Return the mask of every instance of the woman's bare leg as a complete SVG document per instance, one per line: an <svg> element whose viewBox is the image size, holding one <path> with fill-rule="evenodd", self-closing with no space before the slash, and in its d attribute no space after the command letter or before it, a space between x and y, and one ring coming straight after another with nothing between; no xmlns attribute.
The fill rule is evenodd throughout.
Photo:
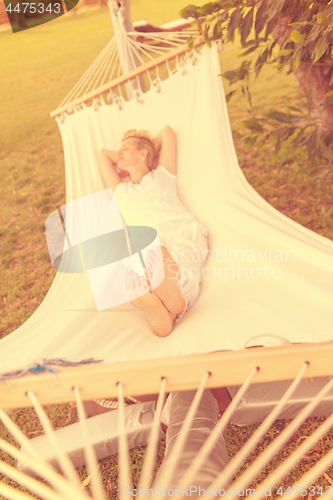
<svg viewBox="0 0 333 500"><path fill-rule="evenodd" d="M167 249L163 246L160 247L155 250L157 251L149 250L145 261L149 281L154 292L164 304L168 311L177 315L182 312L186 304L184 299L177 285L178 267L177 263L173 260ZM163 261L159 258L162 257Z"/></svg>
<svg viewBox="0 0 333 500"><path fill-rule="evenodd" d="M131 304L135 307L144 311L147 315L153 330L154 334L160 337L166 337L173 331L173 322L176 315L168 311L156 294L150 291L148 285L146 278L135 273L134 275L129 275L126 279L125 284L129 292Z"/></svg>

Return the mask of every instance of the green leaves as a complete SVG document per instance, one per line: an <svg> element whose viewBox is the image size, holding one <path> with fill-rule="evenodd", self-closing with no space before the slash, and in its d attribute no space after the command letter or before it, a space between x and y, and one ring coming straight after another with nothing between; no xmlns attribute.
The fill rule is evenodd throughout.
<svg viewBox="0 0 333 500"><path fill-rule="evenodd" d="M211 41L209 37L209 24L205 24L204 30L203 33L205 43L210 47L211 45Z"/></svg>
<svg viewBox="0 0 333 500"><path fill-rule="evenodd" d="M283 112L274 110L269 112L265 114L265 117L278 122L281 123L286 123L291 124L291 122L296 123L294 122L298 122L303 119L303 117L299 109L295 108L295 109L300 112L296 115L289 112L291 111Z"/></svg>
<svg viewBox="0 0 333 500"><path fill-rule="evenodd" d="M225 98L226 96L226 102L228 103L232 96L235 92L236 91L232 91L230 92L227 94L226 94Z"/></svg>
<svg viewBox="0 0 333 500"><path fill-rule="evenodd" d="M267 17L268 21L272 20L276 15L278 13L279 13L283 12L283 8L284 6L285 0L269 0L267 6L266 5Z"/></svg>
<svg viewBox="0 0 333 500"><path fill-rule="evenodd" d="M220 19L218 19L215 24L213 30L213 39L216 40L221 39L222 35L222 20Z"/></svg>
<svg viewBox="0 0 333 500"><path fill-rule="evenodd" d="M326 35L324 36L318 40L315 46L314 55L314 63L316 62L323 56L327 49L329 44L329 42Z"/></svg>
<svg viewBox="0 0 333 500"><path fill-rule="evenodd" d="M329 19L325 16L324 12L319 12L317 15L317 20L320 25L324 27L328 26L330 23Z"/></svg>
<svg viewBox="0 0 333 500"><path fill-rule="evenodd" d="M208 3L203 5L199 7L194 5L189 5L182 9L179 13L182 17L188 19L186 18L192 17L195 19L206 17L215 13L219 11L221 8L220 2L210 2Z"/></svg>
<svg viewBox="0 0 333 500"><path fill-rule="evenodd" d="M197 8L197 13L201 15L202 16L206 16L210 15L219 10L220 10L220 6L212 2L205 4Z"/></svg>
<svg viewBox="0 0 333 500"><path fill-rule="evenodd" d="M300 47L297 52L296 50L293 61L294 72L295 71L297 70L299 66L301 61L301 56L302 50Z"/></svg>
<svg viewBox="0 0 333 500"><path fill-rule="evenodd" d="M222 76L229 81L229 85L237 82L240 81L248 79L249 75L249 62L245 61L235 70L230 70L223 73Z"/></svg>
<svg viewBox="0 0 333 500"><path fill-rule="evenodd" d="M241 37L241 41L242 45L244 45L246 41L246 40L250 33L253 25L254 12L254 8L253 6L245 16L241 22L240 29Z"/></svg>
<svg viewBox="0 0 333 500"><path fill-rule="evenodd" d="M262 126L259 122L259 121L253 118L252 118L242 121L242 125L243 125L249 129L258 132L263 132L264 130Z"/></svg>
<svg viewBox="0 0 333 500"><path fill-rule="evenodd" d="M234 33L237 27L238 28L239 27L241 19L241 10L240 8L236 8L232 13L230 16L227 29L227 42L232 41L233 41L234 37Z"/></svg>
<svg viewBox="0 0 333 500"><path fill-rule="evenodd" d="M333 90L331 90L325 95L325 99L323 105L323 110L327 109L327 108L333 104Z"/></svg>
<svg viewBox="0 0 333 500"><path fill-rule="evenodd" d="M273 63L276 70L288 69L288 74L294 72L298 78L304 77L309 84L303 85L305 94L302 112L296 113L297 105L288 106L287 110L277 109L258 119L252 117L244 122L244 126L252 133L243 139L253 145L258 138L265 135L265 140L273 140L277 153L285 140L295 141L295 147L307 147L310 164L320 158L330 161L327 149L333 149L330 142L324 138L324 129L323 122L320 118L325 110L333 108L333 0L215 0L198 7L190 4L181 11L182 17L193 17L208 46L212 40L221 40L232 43L238 34L243 49L239 57L243 57L243 62L237 67L224 72L223 76L232 87L226 97L228 101L241 90L252 107L249 86L251 78L258 78L264 65ZM318 94L318 84L310 82L318 82L318 76L325 90L318 99L313 99L311 93ZM311 78L315 71L317 76L312 81ZM319 132L322 142L316 137ZM329 132L333 134L333 125ZM330 91L323 97L325 91Z"/></svg>
<svg viewBox="0 0 333 500"><path fill-rule="evenodd" d="M293 50L291 49L282 49L279 51L279 55L284 56L288 56L292 54L293 52Z"/></svg>
<svg viewBox="0 0 333 500"><path fill-rule="evenodd" d="M266 20L266 6L265 2L262 2L258 10L257 11L255 19L255 35L257 39L259 35L265 26Z"/></svg>
<svg viewBox="0 0 333 500"><path fill-rule="evenodd" d="M190 52L193 48L193 42L194 40L192 35L191 37L187 38L188 49Z"/></svg>
<svg viewBox="0 0 333 500"><path fill-rule="evenodd" d="M255 74L256 78L257 78L259 74L264 63L266 63L269 53L268 47L266 47L266 48L259 56L256 61L255 66Z"/></svg>
<svg viewBox="0 0 333 500"><path fill-rule="evenodd" d="M200 16L197 15L197 6L193 5L189 5L179 11L180 16L186 19L192 17L195 19L196 19Z"/></svg>
<svg viewBox="0 0 333 500"><path fill-rule="evenodd" d="M293 30L290 35L290 40L296 43L299 43L303 41L304 37L298 30Z"/></svg>
<svg viewBox="0 0 333 500"><path fill-rule="evenodd" d="M236 71L227 71L223 73L222 72L222 76L228 80L229 82L233 82L236 81L237 73Z"/></svg>
<svg viewBox="0 0 333 500"><path fill-rule="evenodd" d="M327 167L332 168L333 162L333 151L331 145L333 141L333 132L319 132L316 122L308 113L306 99L303 97L298 107L289 104L284 111L276 111L284 107L282 103L277 103L277 108L259 116L251 115L248 119L241 122L242 125L249 130L250 134L243 137L245 144L249 147L253 146L257 140L274 143L275 148L274 155L276 159L283 145L288 141L290 146L295 150L299 150L306 149L308 156L309 166L312 168L316 166L316 170L320 176L322 172L326 177L329 172L333 181L333 171ZM327 94L328 99L333 96L333 90Z"/></svg>
<svg viewBox="0 0 333 500"><path fill-rule="evenodd" d="M288 123L289 119L288 115L289 114L278 111L272 111L268 113L267 112L265 116L269 118L277 121L281 123Z"/></svg>
<svg viewBox="0 0 333 500"><path fill-rule="evenodd" d="M279 14L276 14L273 18L268 21L266 25L265 36L266 40L271 33L276 26L279 18Z"/></svg>

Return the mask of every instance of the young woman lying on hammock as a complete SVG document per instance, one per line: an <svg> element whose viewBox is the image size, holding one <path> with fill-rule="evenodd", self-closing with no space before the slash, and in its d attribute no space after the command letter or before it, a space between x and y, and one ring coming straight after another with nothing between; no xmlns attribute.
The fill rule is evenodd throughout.
<svg viewBox="0 0 333 500"><path fill-rule="evenodd" d="M136 226L148 226L156 229L162 246L148 251L145 263L148 281L145 276L135 273L127 275L126 284L132 305L146 313L155 335L162 337L168 336L173 331L173 326L195 302L198 296L202 265L207 254L207 230L184 206L178 198L176 183L177 161L176 138L172 129L167 125L154 139L145 131L130 130L124 134L119 152L102 149L100 153L100 169L106 188L112 188L118 208L127 225Z"/></svg>

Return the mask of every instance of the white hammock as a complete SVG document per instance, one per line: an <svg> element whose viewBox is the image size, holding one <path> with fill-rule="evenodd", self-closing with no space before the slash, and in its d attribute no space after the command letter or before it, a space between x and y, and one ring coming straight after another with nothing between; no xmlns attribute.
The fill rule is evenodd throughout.
<svg viewBox="0 0 333 500"><path fill-rule="evenodd" d="M130 128L144 128L156 133L167 123L176 131L178 144L178 185L180 198L208 229L211 254L206 262L200 296L197 302L166 340L153 336L144 314L127 305L97 313L87 275L58 274L41 306L25 324L1 341L0 373L23 368L36 361L57 357L75 361L92 357L105 362L99 367L68 369L56 376L25 377L0 386L0 407L13 407L31 404L29 398L37 405L33 393L26 395L27 389L34 390L43 403L73 400L72 386L80 385L83 399L118 395L122 401L122 394L147 394L159 391L160 379L164 380L161 393L193 387L215 386L240 384L246 379L244 392L254 376L254 381L288 380L296 377L295 387L302 377L332 375L331 344L308 346L285 346L291 343L327 342L333 339L332 279L333 275L332 242L308 230L284 216L263 200L246 181L238 165L233 145L221 80L216 45L204 47L201 52L177 61L167 80L152 78L150 92L142 93L137 75L153 68L156 61L133 73L137 87L132 86L136 98L127 103L121 86L127 78L119 77L112 95L113 105L107 105L101 95L109 92L110 84L105 84L106 79L115 76L94 68L89 72L93 76L100 74L96 84L85 80L56 111L65 151L67 203L104 188L97 165L100 148L117 149L124 131ZM42 498L80 498L77 486L66 489L62 480L54 485L61 493ZM321 393L282 438L287 439L321 399ZM242 395L241 389L221 421L217 433L225 425ZM121 484L129 484L126 474L126 447L123 438ZM0 493L9 498L23 498L19 492L9 493L8 486L0 485ZM265 350L241 350L251 345L280 346ZM290 394L288 393L266 424L273 422ZM314 473L301 481L302 485L310 484L320 473L315 467ZM297 461L296 454L284 465L282 476ZM101 499L101 488L97 480L93 495ZM319 469L324 470L333 459L328 455ZM222 350L240 350L233 353L199 354ZM0 418L16 433L2 412ZM84 103L95 98L92 108ZM220 477L215 484L228 481ZM91 456L91 471L96 469ZM180 54L185 50L180 48L174 52ZM80 401L78 389L74 396ZM72 479L72 470L66 474ZM249 481L246 474L243 485ZM7 475L15 474L5 469ZM266 457L260 463L266 465Z"/></svg>
<svg viewBox="0 0 333 500"><path fill-rule="evenodd" d="M0 373L25 367L30 363L56 357L77 361L91 357L105 362L136 361L188 354L244 348L253 345L284 345L290 343L321 342L333 340L332 280L333 276L332 242L303 227L280 213L261 198L245 179L238 165L233 145L221 81L216 46L204 47L196 57L196 65L189 57L178 71L160 84L160 93L154 87L139 100L123 101L121 110L116 103L107 106L103 100L97 110L84 104L83 109L67 116L59 125L65 152L67 202L104 189L98 166L98 154L101 148L117 149L122 133L130 127L148 129L155 133L169 123L176 132L178 144L178 189L181 200L208 229L210 254L205 264L199 300L167 338L153 337L145 314L127 304L98 313L92 294L87 274L58 274L41 306L24 325L1 341ZM99 273L100 268L87 273Z"/></svg>

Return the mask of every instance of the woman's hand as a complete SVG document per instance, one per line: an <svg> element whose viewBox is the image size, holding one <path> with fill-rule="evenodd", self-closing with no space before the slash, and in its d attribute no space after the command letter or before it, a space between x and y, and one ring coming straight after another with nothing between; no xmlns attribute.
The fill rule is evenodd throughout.
<svg viewBox="0 0 333 500"><path fill-rule="evenodd" d="M154 139L155 146L159 155L159 159L158 164L161 165L168 170L172 174L176 175L177 171L177 150L176 137L174 132L170 126L165 126Z"/></svg>

